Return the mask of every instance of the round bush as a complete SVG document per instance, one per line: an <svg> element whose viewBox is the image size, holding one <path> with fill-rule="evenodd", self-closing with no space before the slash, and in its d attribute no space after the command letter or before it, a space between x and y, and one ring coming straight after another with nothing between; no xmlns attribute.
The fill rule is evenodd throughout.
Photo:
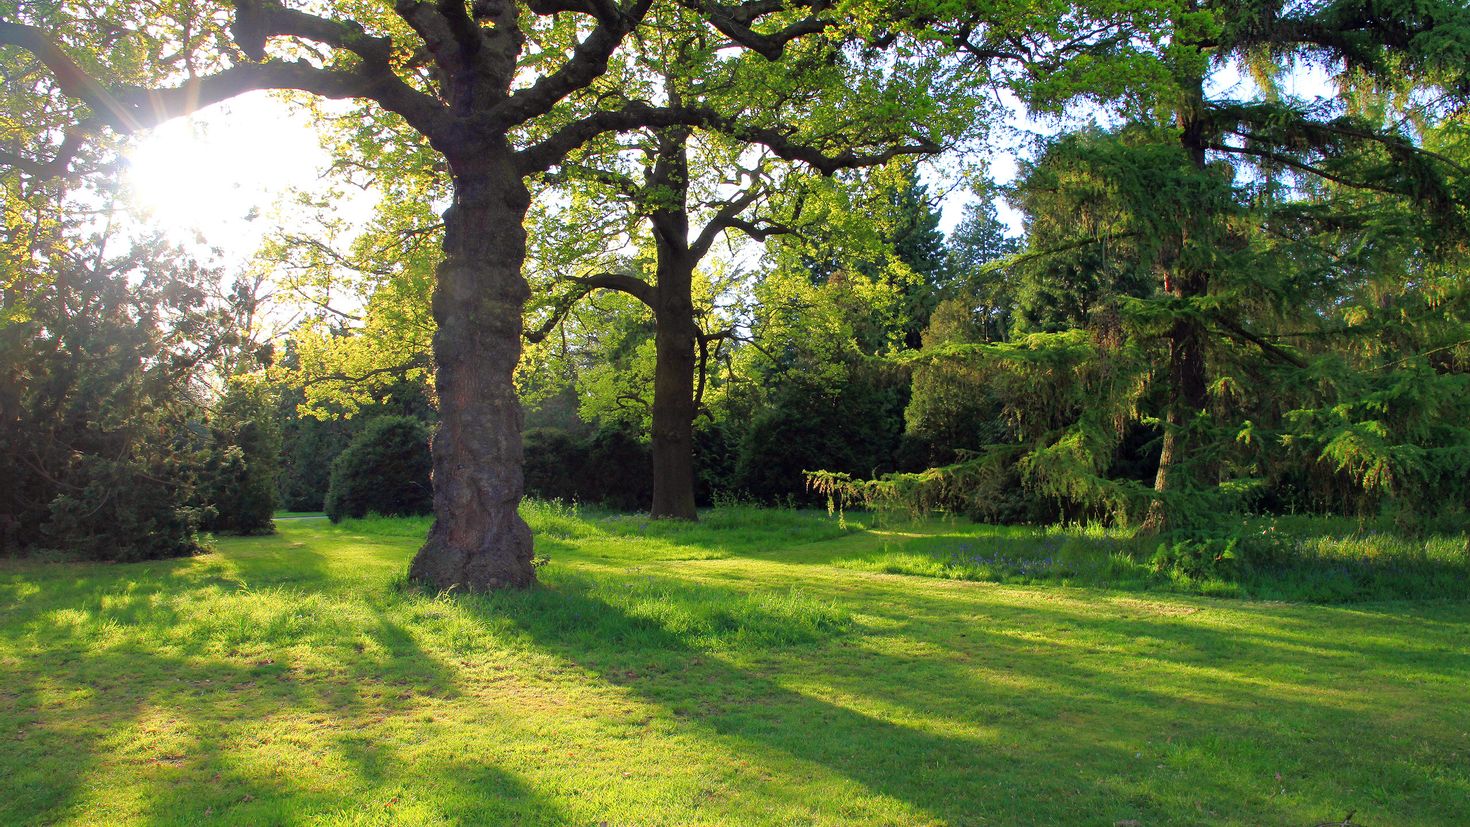
<svg viewBox="0 0 1470 827"><path fill-rule="evenodd" d="M610 423L593 433L585 443L586 463L582 470L586 483L583 487L581 499L621 511L647 510L652 501L652 461L650 445L641 441L637 433L626 427Z"/></svg>
<svg viewBox="0 0 1470 827"><path fill-rule="evenodd" d="M410 417L382 417L372 421L349 444L333 463L330 483L325 502L325 511L333 522L374 513L389 516L423 515L432 512L431 462L427 427L421 421Z"/></svg>
<svg viewBox="0 0 1470 827"><path fill-rule="evenodd" d="M526 496L539 499L571 501L588 499L586 479L587 449L582 441L565 429L553 427L527 429L524 435L524 490Z"/></svg>

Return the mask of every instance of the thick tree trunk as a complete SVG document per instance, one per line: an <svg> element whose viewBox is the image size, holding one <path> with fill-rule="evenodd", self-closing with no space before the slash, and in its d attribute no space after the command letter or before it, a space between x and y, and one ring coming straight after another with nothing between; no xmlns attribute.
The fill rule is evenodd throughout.
<svg viewBox="0 0 1470 827"><path fill-rule="evenodd" d="M692 296L693 262L677 255L660 262L656 292L656 358L652 432L653 476L653 496L651 514L652 518L697 519L693 454L693 422L696 414L694 395L695 350L698 332L693 319Z"/></svg>
<svg viewBox="0 0 1470 827"><path fill-rule="evenodd" d="M433 441L434 525L411 565L410 577L436 588L476 591L533 584L531 531L517 512L523 489L521 414L511 376L520 356L523 305L530 293L521 271L525 252L523 220L530 198L507 152L476 152L472 160L455 165L455 202L445 214L445 258L438 268L432 310L438 327L433 341L440 425Z"/></svg>

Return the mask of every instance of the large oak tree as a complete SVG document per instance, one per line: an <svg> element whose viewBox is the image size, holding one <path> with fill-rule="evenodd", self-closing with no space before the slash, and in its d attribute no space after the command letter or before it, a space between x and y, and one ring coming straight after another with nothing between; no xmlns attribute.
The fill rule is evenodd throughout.
<svg viewBox="0 0 1470 827"><path fill-rule="evenodd" d="M228 8L203 8L179 21L104 21L59 28L21 12L0 21L0 45L25 51L50 72L50 94L76 102L74 123L51 158L10 157L9 165L46 175L63 171L81 136L104 131L131 133L253 89L296 90L320 97L371 101L420 135L442 156L452 181L453 201L444 216L444 257L437 269L433 301L435 366L441 423L434 445L435 523L411 567L412 576L435 587L478 589L527 585L534 580L531 533L517 511L522 491L520 413L511 380L521 349L522 309L529 292L522 272L526 243L523 221L532 199L525 180L555 167L569 152L600 135L622 130L683 126L716 129L767 146L777 153L830 172L858 147L831 153L758 112L719 111L706 107L632 98L598 82L619 59L619 51L648 19L655 0L484 0L396 1L390 14L344 5L318 14L270 0L238 0ZM749 50L776 61L792 41L833 31L838 15L822 0L709 4L690 1L690 12L731 51ZM114 73L108 52L135 42L157 58L149 72Z"/></svg>

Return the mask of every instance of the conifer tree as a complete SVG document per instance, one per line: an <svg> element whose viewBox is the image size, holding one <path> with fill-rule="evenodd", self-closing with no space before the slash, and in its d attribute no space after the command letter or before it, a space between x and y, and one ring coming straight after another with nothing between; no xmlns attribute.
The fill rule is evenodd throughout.
<svg viewBox="0 0 1470 827"><path fill-rule="evenodd" d="M1006 261L1007 268L1060 275L1106 299L1101 316L1081 307L1041 323L1058 330L1001 344L957 346L923 358L978 360L1018 426L1018 440L969 463L864 489L828 475L817 482L833 492L916 500L979 485L997 463L1014 462L1036 493L1084 502L1157 530L1186 528L1219 512L1221 481L1253 472L1232 452L1258 438L1245 397L1267 393L1302 406L1296 414L1277 409L1274 421L1316 422L1321 431L1278 429L1273 438L1316 449L1310 460L1329 464L1368 487L1380 485L1385 471L1427 447L1427 425L1396 449L1387 423L1365 415L1384 401L1362 391L1377 380L1348 380L1341 361L1313 359L1335 325L1341 332L1345 279L1369 250L1388 243L1423 264L1462 252L1470 223L1470 177L1463 162L1436 145L1470 95L1470 12L1461 3L1342 0L1312 5L1206 1L1115 8L1094 19L1078 6L1067 30L1086 31L1087 60L1055 59L1069 41L1050 32L1018 38L1013 30L935 14L924 25L1006 81L1036 114L1058 114L1083 103L1104 107L1117 125L1107 130L1059 135L1018 194L1030 217L1029 248ZM1159 458L1151 492L1109 475L1108 468L1131 421L1159 427ZM1294 68L1325 67L1332 87L1322 98L1295 97L1288 88ZM1237 100L1222 77L1247 74L1255 91ZM1290 391L1304 387L1329 389L1312 399Z"/></svg>

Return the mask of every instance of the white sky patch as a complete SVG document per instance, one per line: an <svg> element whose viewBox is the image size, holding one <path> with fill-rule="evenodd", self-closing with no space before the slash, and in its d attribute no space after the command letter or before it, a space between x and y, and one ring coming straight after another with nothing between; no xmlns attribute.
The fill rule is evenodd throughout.
<svg viewBox="0 0 1470 827"><path fill-rule="evenodd" d="M125 154L128 165L125 180L137 218L155 224L177 243L217 249L227 267L243 265L258 248L265 234L275 226L274 215L293 187L315 192L326 189L319 177L332 160L321 146L309 118L270 94L257 91L159 126L142 137Z"/></svg>
<svg viewBox="0 0 1470 827"><path fill-rule="evenodd" d="M218 253L209 257L225 267L227 278L245 267L267 234L279 226L291 226L290 194L293 188L320 195L330 188L321 177L332 160L320 143L309 115L270 93L256 91L165 124L140 137L126 155L129 167L125 178L137 219L162 228L175 243ZM1002 186L1013 182L1023 161L1033 155L1038 139L1099 114L1082 110L1064 124L1030 118L1011 92L1001 90L994 102L1001 124L986 146L969 150L984 159L985 177ZM976 198L963 181L963 167L940 160L926 165L924 179L940 198L941 230L949 235L962 218L965 205ZM1306 101L1334 95L1331 69L1302 63L1281 81L1284 94ZM1210 78L1210 94L1248 100L1260 94L1254 83L1235 66L1225 66ZM369 219L376 196L347 186L346 195L335 208L340 217L362 226ZM1013 236L1022 233L1022 216L1001 198L995 198L998 215ZM749 265L749 261L736 254L734 265Z"/></svg>
<svg viewBox="0 0 1470 827"><path fill-rule="evenodd" d="M1036 136L1053 134L1059 129L1058 125L1031 118L1020 101L1011 91L1002 89L997 91L994 104L999 113L986 113L986 117L993 117L999 123L986 143L967 151L984 157L984 175L993 185L1002 187L1013 183L1020 171L1021 162L1032 157ZM963 219L966 206L976 199L968 187L951 187L939 205L941 217L939 229L949 237ZM1019 236L1023 233L1023 216L1001 196L992 198L999 219L1006 225L1008 235ZM926 176L926 182L931 184L931 190L946 191L946 184L942 182L944 174L937 166L929 165L932 176Z"/></svg>

